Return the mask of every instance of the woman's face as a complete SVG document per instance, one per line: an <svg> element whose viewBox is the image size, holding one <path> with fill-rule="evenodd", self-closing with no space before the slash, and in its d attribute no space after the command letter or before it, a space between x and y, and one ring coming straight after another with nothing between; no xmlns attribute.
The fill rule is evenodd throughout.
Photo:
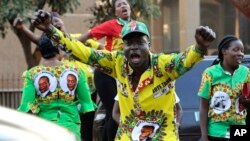
<svg viewBox="0 0 250 141"><path fill-rule="evenodd" d="M57 17L53 17L52 20L52 24L57 28L60 30L64 28L64 24L62 20L61 19Z"/></svg>
<svg viewBox="0 0 250 141"><path fill-rule="evenodd" d="M242 62L244 55L244 48L243 44L241 40L236 40L231 42L228 48L223 50L223 61L228 64L229 64L233 67L237 67Z"/></svg>
<svg viewBox="0 0 250 141"><path fill-rule="evenodd" d="M129 3L128 4L127 0L117 0L115 3L115 15L120 18L127 20L131 19L130 18L131 13L131 9Z"/></svg>

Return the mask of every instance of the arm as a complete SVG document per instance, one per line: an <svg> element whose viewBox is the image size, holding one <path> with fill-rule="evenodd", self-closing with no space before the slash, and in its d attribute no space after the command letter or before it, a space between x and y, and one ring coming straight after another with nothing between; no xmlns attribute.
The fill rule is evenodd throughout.
<svg viewBox="0 0 250 141"><path fill-rule="evenodd" d="M183 113L181 104L180 103L179 101L178 104L177 102L175 106L176 108L176 122L177 126L181 126L180 125ZM178 128L179 128L180 127L178 127Z"/></svg>
<svg viewBox="0 0 250 141"><path fill-rule="evenodd" d="M35 88L34 83L31 78L30 79L29 72L27 71L23 73L24 81L24 85L22 91L22 97L21 102L18 108L18 110L23 112L30 113L34 113L34 114L38 113L40 109L39 110L38 104L34 101L36 101L35 98L36 92Z"/></svg>
<svg viewBox="0 0 250 141"><path fill-rule="evenodd" d="M77 85L77 89L76 90L78 95L78 99L81 106L80 111L82 113L91 112L89 111L94 111L96 107L96 106L92 100L91 101L91 96L88 85L86 80L85 75L83 72L84 71L79 71L80 75L79 76L79 80Z"/></svg>
<svg viewBox="0 0 250 141"><path fill-rule="evenodd" d="M38 45L38 42L40 37L36 35L32 32L26 27L23 25L22 19L18 18L17 17L14 21L13 26L17 29L22 33L29 39L34 43L37 45Z"/></svg>
<svg viewBox="0 0 250 141"><path fill-rule="evenodd" d="M112 113L112 117L119 126L120 118L120 114L119 101L116 100L113 107Z"/></svg>
<svg viewBox="0 0 250 141"><path fill-rule="evenodd" d="M177 78L182 75L189 70L202 59L205 54L207 49L215 38L215 34L210 28L201 26L202 27L197 28L195 34L196 44L190 47L186 50L185 51L178 54L165 55L161 55L159 59L160 59L159 63L164 63L161 65L158 66L164 66L163 71L164 69L167 76L169 76L171 80L175 80Z"/></svg>
<svg viewBox="0 0 250 141"><path fill-rule="evenodd" d="M208 141L207 130L208 126L207 128L208 120L208 109L209 101L207 99L201 98L200 103L200 125L202 137L202 141Z"/></svg>
<svg viewBox="0 0 250 141"><path fill-rule="evenodd" d="M77 40L83 43L85 43L88 39L92 38L90 34L89 33L88 31L87 33L83 34L79 37L78 36Z"/></svg>
<svg viewBox="0 0 250 141"><path fill-rule="evenodd" d="M208 141L207 131L208 129L208 117L209 103L212 86L212 75L210 75L208 69L207 69L203 72L202 77L202 78L199 90L198 95L200 98L200 125L202 137L202 141Z"/></svg>

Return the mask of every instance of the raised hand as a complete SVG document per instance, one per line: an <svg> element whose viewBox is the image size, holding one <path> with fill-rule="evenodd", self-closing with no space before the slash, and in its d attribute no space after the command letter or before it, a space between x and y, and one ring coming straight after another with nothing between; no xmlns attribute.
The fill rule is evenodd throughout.
<svg viewBox="0 0 250 141"><path fill-rule="evenodd" d="M13 26L18 29L19 29L23 28L23 20L19 17L15 18L15 19L13 23Z"/></svg>
<svg viewBox="0 0 250 141"><path fill-rule="evenodd" d="M32 19L31 22L33 25L34 26L40 30L45 31L43 32L48 32L49 30L49 26L51 23L51 16L48 12L41 10L40 10L37 12L36 13Z"/></svg>
<svg viewBox="0 0 250 141"><path fill-rule="evenodd" d="M200 27L196 29L195 36L197 46L199 50L206 51L209 46L210 46L212 42L216 37L216 35L214 31L207 26L203 27L205 26L200 26Z"/></svg>

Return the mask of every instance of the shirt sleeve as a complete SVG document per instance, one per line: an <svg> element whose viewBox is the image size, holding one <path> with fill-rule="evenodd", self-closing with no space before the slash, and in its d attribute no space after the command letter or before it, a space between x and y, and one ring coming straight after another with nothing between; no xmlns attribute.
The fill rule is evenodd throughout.
<svg viewBox="0 0 250 141"><path fill-rule="evenodd" d="M80 59L80 61L91 66L96 67L101 71L113 77L117 76L114 68L115 68L116 55L117 53L116 52L112 52L105 50L97 50L90 48L86 46L76 39L67 34L60 31L54 27L52 25L51 30L52 30L52 34L47 36L52 40L53 45L58 45L60 44L63 48L63 50L70 52L78 58Z"/></svg>
<svg viewBox="0 0 250 141"><path fill-rule="evenodd" d="M116 20L110 20L108 21L107 21L92 28L89 32L92 37L93 38L98 40L106 36L117 36L113 33L115 33L114 28L116 26L113 26L114 22L116 22Z"/></svg>
<svg viewBox="0 0 250 141"><path fill-rule="evenodd" d="M206 99L210 99L210 95L209 94L211 93L211 89L212 85L211 83L212 81L212 77L205 71L207 70L205 70L202 75L202 78L200 87L198 92L198 96L199 96Z"/></svg>
<svg viewBox="0 0 250 141"><path fill-rule="evenodd" d="M195 48L195 45L191 45L193 46L188 47L185 51L177 54L173 53L174 54L164 54L159 56L159 65L163 71L166 76L171 80L175 80L182 75L188 71L196 64L201 60L203 59L204 54L200 51Z"/></svg>
<svg viewBox="0 0 250 141"><path fill-rule="evenodd" d="M114 99L115 101L119 101L118 95L116 95Z"/></svg>
<svg viewBox="0 0 250 141"><path fill-rule="evenodd" d="M37 103L36 102L35 96L36 94L35 87L33 81L30 77L29 75L29 71L27 71L23 73L24 81L24 85L22 91L22 97L20 107L19 105L18 110L23 112L27 112L31 111L33 113L38 113L40 109L39 108Z"/></svg>
<svg viewBox="0 0 250 141"><path fill-rule="evenodd" d="M91 96L84 73L81 71L79 71L80 73L79 81L77 87L77 91L79 103L81 105L80 108L80 112L85 113L87 112L94 111L96 107L95 103L92 101Z"/></svg>
<svg viewBox="0 0 250 141"><path fill-rule="evenodd" d="M174 94L175 94L176 103L179 103L180 101L180 100L177 94L176 95L176 91Z"/></svg>

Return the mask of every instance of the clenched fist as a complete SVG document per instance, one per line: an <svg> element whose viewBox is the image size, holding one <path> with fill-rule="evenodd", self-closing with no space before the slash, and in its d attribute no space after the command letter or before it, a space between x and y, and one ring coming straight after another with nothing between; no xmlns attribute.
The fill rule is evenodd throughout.
<svg viewBox="0 0 250 141"><path fill-rule="evenodd" d="M206 51L209 46L210 46L212 42L216 37L216 35L214 31L207 26L200 26L200 27L196 29L195 35L196 45L197 43L197 48L202 51Z"/></svg>
<svg viewBox="0 0 250 141"><path fill-rule="evenodd" d="M51 23L51 16L48 12L41 10L39 10L32 19L32 24L37 28L45 32L48 32L49 30L49 26Z"/></svg>

